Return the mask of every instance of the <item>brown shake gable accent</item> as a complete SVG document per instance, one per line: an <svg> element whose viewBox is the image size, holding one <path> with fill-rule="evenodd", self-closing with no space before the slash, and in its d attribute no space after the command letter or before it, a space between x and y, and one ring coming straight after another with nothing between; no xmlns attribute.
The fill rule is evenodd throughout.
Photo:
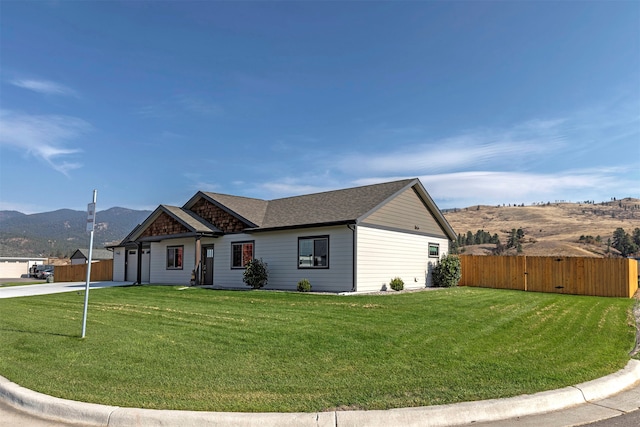
<svg viewBox="0 0 640 427"><path fill-rule="evenodd" d="M184 233L188 233L190 230L179 222L167 214L162 212L156 220L142 233L141 238L148 237L179 234Z"/></svg>
<svg viewBox="0 0 640 427"><path fill-rule="evenodd" d="M189 210L225 233L230 233L239 232L245 229L246 225L238 219L203 198L197 201Z"/></svg>

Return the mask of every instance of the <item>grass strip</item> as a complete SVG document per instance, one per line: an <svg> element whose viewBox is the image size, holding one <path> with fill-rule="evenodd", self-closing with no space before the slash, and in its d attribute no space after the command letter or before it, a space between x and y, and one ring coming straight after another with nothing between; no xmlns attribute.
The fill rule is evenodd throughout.
<svg viewBox="0 0 640 427"><path fill-rule="evenodd" d="M44 284L47 282L44 280L39 280L41 281L17 282L8 282L0 283L0 287L7 287L20 286L31 285L40 284Z"/></svg>
<svg viewBox="0 0 640 427"><path fill-rule="evenodd" d="M391 295L336 296L260 291L218 291L167 286L148 286L91 290L86 339L79 339L84 292L0 300L0 373L23 386L58 397L121 406L163 409L265 412L319 411L337 409L380 409L441 404L518 395L567 386L600 377L624 367L634 344L635 329L631 320L632 300L462 288Z"/></svg>

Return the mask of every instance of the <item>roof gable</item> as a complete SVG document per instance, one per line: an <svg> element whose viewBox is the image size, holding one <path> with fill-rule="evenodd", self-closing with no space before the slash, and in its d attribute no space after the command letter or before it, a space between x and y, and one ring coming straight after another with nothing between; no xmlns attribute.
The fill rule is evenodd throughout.
<svg viewBox="0 0 640 427"><path fill-rule="evenodd" d="M220 228L212 219L225 218L221 213L213 210L209 213L205 213L209 208L203 209L204 201L211 205L216 207L227 214L235 218L247 227L259 227L262 221L269 202L265 200L224 194L209 192L197 192L182 208L191 210L197 213L203 218L208 220Z"/></svg>
<svg viewBox="0 0 640 427"><path fill-rule="evenodd" d="M130 240L153 240L158 237L164 236L168 236L209 235L221 234L221 231L192 212L178 207L165 205L160 205L129 237Z"/></svg>
<svg viewBox="0 0 640 427"><path fill-rule="evenodd" d="M427 202L421 196L418 187L419 183L417 183L405 189L376 209L360 219L360 223L419 234L424 234L436 237L451 238L448 228L451 227L447 224L443 224L438 220L437 215ZM436 207L435 211L439 212Z"/></svg>
<svg viewBox="0 0 640 427"><path fill-rule="evenodd" d="M402 180L387 183L370 185L352 188L279 199L270 201L261 228L276 228L335 223L355 223L361 217L384 202L411 183L414 180Z"/></svg>

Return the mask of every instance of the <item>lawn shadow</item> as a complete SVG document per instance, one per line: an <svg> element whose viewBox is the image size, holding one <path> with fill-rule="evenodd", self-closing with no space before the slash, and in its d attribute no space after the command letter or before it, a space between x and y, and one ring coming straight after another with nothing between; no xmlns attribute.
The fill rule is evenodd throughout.
<svg viewBox="0 0 640 427"><path fill-rule="evenodd" d="M0 331L13 332L25 333L56 336L75 338L80 338L80 334L69 334L49 332L39 331L33 331L17 329L10 328L0 327Z"/></svg>

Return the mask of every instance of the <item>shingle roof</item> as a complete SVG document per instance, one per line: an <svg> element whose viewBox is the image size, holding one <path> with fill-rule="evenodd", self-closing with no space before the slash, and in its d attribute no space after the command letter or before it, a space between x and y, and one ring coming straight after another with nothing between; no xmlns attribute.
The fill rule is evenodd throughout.
<svg viewBox="0 0 640 427"><path fill-rule="evenodd" d="M113 253L106 249L98 249L94 248L92 251L92 260L104 260L113 258ZM81 248L76 250L72 256L73 257L77 253L81 254L85 259L88 259L89 253L89 248Z"/></svg>
<svg viewBox="0 0 640 427"><path fill-rule="evenodd" d="M265 216L260 228L273 228L315 224L349 222L354 221L366 214L415 180L404 180L312 194L273 200L269 202Z"/></svg>
<svg viewBox="0 0 640 427"><path fill-rule="evenodd" d="M176 219L192 230L193 232L200 233L212 233L221 232L216 227L199 217L191 211L178 207L166 205L160 205L160 209L161 209L170 214Z"/></svg>
<svg viewBox="0 0 640 427"><path fill-rule="evenodd" d="M271 200L270 201L208 192L203 194L224 208L254 224L256 229L268 229L318 224L336 223L354 221L380 204L414 181L413 179L398 181L298 196Z"/></svg>

